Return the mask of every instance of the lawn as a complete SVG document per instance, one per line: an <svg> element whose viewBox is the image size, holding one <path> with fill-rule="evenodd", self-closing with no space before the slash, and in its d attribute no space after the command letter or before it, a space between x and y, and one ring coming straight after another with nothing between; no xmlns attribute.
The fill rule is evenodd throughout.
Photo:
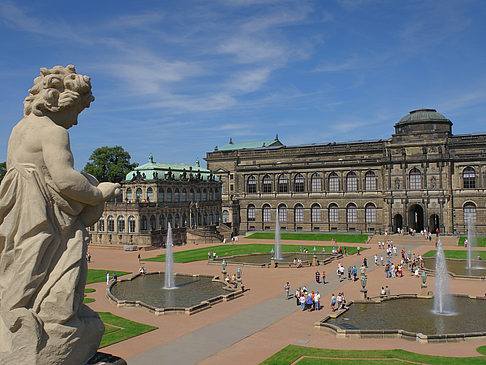
<svg viewBox="0 0 486 365"><path fill-rule="evenodd" d="M152 326L143 324L125 319L108 312L100 312L98 313L105 326L105 332L102 338L99 348L101 348L139 335L159 328Z"/></svg>
<svg viewBox="0 0 486 365"><path fill-rule="evenodd" d="M259 253L270 253L274 245L272 244L225 244L211 247L207 247L184 251L174 253L174 262L183 263L204 260L208 260L208 252L216 252L217 257L246 254ZM282 252L295 252L301 249L299 245L285 245L281 245ZM145 259L143 259L149 261L165 261L165 254L154 257ZM356 247L347 247L348 254L353 254L357 252ZM302 245L303 249L307 248L310 253L313 252L313 245ZM332 246L325 246L328 253L332 251ZM316 246L317 252L322 252L322 246ZM365 248L360 249L364 250Z"/></svg>
<svg viewBox="0 0 486 365"><path fill-rule="evenodd" d="M472 248L473 247L475 246L480 247L486 247L486 237L475 237ZM467 237L463 236L459 239L458 245L463 247L464 246L464 242Z"/></svg>
<svg viewBox="0 0 486 365"><path fill-rule="evenodd" d="M320 241L330 241L333 239L339 243L366 243L369 236L366 234L333 234L311 233L289 233L281 232L280 237L285 240ZM255 233L245 238L252 239L275 239L275 235L274 232L262 232L258 233Z"/></svg>
<svg viewBox="0 0 486 365"><path fill-rule="evenodd" d="M485 356L467 357L448 357L424 355L402 350L344 350L322 349L292 345L289 345L260 364L268 365L273 364L278 365L295 363L299 365L308 364L374 364L403 364L403 360L413 363L451 365L459 364L463 365L474 364L484 364L486 360ZM478 347L478 351L483 350Z"/></svg>
<svg viewBox="0 0 486 365"><path fill-rule="evenodd" d="M116 273L118 277L122 276L123 275L130 274L130 272L119 271L107 270L92 269L88 269L87 284L89 284L106 281L106 273L108 272L110 273L110 277L113 277L113 274Z"/></svg>
<svg viewBox="0 0 486 365"><path fill-rule="evenodd" d="M444 251L446 258L465 259L467 259L467 251L465 250L444 250ZM473 253L473 258L477 258L479 254L483 260L486 260L486 251L474 251L473 249L474 255ZM436 250L431 250L424 254L423 257L435 257L436 254Z"/></svg>

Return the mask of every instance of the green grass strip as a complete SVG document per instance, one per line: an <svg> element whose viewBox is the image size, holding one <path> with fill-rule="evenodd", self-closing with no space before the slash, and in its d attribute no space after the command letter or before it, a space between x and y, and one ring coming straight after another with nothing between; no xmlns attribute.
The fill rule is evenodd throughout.
<svg viewBox="0 0 486 365"><path fill-rule="evenodd" d="M90 288L85 288L84 292L87 293L91 293L96 292L96 289Z"/></svg>
<svg viewBox="0 0 486 365"><path fill-rule="evenodd" d="M106 281L106 273L109 272L110 274L110 278L112 278L114 273L116 273L118 277L122 276L123 275L130 274L130 272L120 271L106 270L92 269L88 269L87 282L87 284L89 284Z"/></svg>
<svg viewBox="0 0 486 365"><path fill-rule="evenodd" d="M85 304L95 302L95 299L93 298L84 298L83 303Z"/></svg>
<svg viewBox="0 0 486 365"><path fill-rule="evenodd" d="M216 246L199 248L191 250L182 251L174 253L174 262L183 263L204 260L208 260L208 252L216 252L217 257L258 253L270 253L274 245L272 244L225 244ZM285 245L281 245L282 252L296 252L300 250L300 245ZM155 257L144 259L144 261L154 261L161 262L165 261L165 254L163 254ZM357 251L357 247L347 247L348 254L355 254ZM313 245L301 245L304 250L306 247L309 253L313 253ZM333 246L325 246L327 254L331 252ZM322 246L316 246L317 252L322 252ZM338 249L338 244L334 247ZM367 248L363 248L360 250L364 250Z"/></svg>
<svg viewBox="0 0 486 365"><path fill-rule="evenodd" d="M339 243L366 243L369 236L366 234L338 234L306 233L289 233L281 232L280 237L284 240L301 240L306 241L310 240L315 241L330 241L333 239ZM260 233L255 233L245 238L252 239L275 239L275 235L274 232L258 232Z"/></svg>
<svg viewBox="0 0 486 365"><path fill-rule="evenodd" d="M444 250L444 251L446 258L465 259L467 259L467 251L465 250ZM473 258L477 258L478 254L481 258L481 259L486 260L486 251L475 251L473 250L474 253ZM425 257L435 257L436 255L436 250L432 250L427 252L422 256Z"/></svg>
<svg viewBox="0 0 486 365"><path fill-rule="evenodd" d="M158 328L158 327L143 324L125 319L108 312L98 312L101 319L105 324L105 333L102 338L99 348L101 348L142 334L154 330ZM116 330L113 329L117 326Z"/></svg>
<svg viewBox="0 0 486 365"><path fill-rule="evenodd" d="M473 246L482 247L486 247L486 237L475 237L474 239ZM463 236L462 236L459 238L458 245L462 247L464 246L464 242L467 237Z"/></svg>
<svg viewBox="0 0 486 365"><path fill-rule="evenodd" d="M344 350L326 349L289 345L261 363L267 365L275 365L290 364L305 356L309 358L299 360L298 364L368 364L375 363L377 360L386 363L401 363L394 359L419 363L428 364L454 365L459 364L463 365L476 364L484 364L486 360L485 356L469 357L448 357L424 355L402 350ZM312 359L308 357L326 357L331 359Z"/></svg>

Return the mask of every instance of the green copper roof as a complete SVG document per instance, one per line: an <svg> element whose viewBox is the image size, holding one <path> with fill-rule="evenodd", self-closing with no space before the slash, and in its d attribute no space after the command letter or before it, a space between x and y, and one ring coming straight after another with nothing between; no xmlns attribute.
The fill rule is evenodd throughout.
<svg viewBox="0 0 486 365"><path fill-rule="evenodd" d="M146 180L153 180L157 179L162 180L172 179L177 180L184 179L184 174L187 180L191 174L195 177L199 175L202 180L208 180L210 175L216 181L218 180L217 176L212 175L210 170L203 168L199 165L199 161L196 161L196 165L176 164L162 163L154 162L152 154L150 154L148 163L139 166L126 175L126 180L129 181L135 178L139 174Z"/></svg>
<svg viewBox="0 0 486 365"><path fill-rule="evenodd" d="M218 148L217 146L214 151L226 151L235 150L248 149L261 148L273 146L279 146L284 145L278 140L278 136L273 140L261 141L249 142L233 143L232 139L230 137L230 141L228 144Z"/></svg>

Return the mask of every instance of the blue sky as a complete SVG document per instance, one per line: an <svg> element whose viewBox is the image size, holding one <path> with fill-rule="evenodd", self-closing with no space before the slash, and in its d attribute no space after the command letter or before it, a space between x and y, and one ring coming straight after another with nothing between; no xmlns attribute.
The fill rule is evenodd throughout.
<svg viewBox="0 0 486 365"><path fill-rule="evenodd" d="M455 134L486 131L486 41L486 2L479 0L440 1L414 0L407 1L365 0L288 1L284 0L156 1L90 1L76 2L56 1L28 2L4 0L0 3L0 73L4 82L0 92L0 160L5 161L8 138L11 129L23 115L22 102L41 67L74 64L79 72L91 76L95 102L80 115L79 124L71 129L71 145L77 168L82 170L94 148L121 144L132 156L132 160L143 164L151 151L156 162L193 163L215 147L226 144L231 136L235 142L273 139L277 132L285 145L362 139L389 138L394 130L393 125L411 110L423 107L434 107L454 123Z"/></svg>

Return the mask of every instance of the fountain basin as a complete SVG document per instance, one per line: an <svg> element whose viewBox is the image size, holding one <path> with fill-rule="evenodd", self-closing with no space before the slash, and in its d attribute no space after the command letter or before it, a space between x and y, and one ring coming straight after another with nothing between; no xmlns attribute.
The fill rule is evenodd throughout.
<svg viewBox="0 0 486 365"><path fill-rule="evenodd" d="M455 313L451 315L438 315L433 312L434 305L433 298L414 295L396 295L372 301L355 301L345 310L333 314L316 323L316 327L335 333L337 337L346 338L386 338L397 337L422 343L435 342L454 342L480 338L486 338L486 297L472 297L454 294L451 298Z"/></svg>
<svg viewBox="0 0 486 365"><path fill-rule="evenodd" d="M143 276L138 274L129 279L124 279L111 283L107 290L107 296L110 301L119 307L137 307L155 314L160 315L177 313L190 315L209 308L215 304L224 301L229 301L244 294L241 288L235 289L229 286L224 282L215 277L207 275L186 275L176 274L174 275L176 289L163 289L165 276L165 272L152 272Z"/></svg>
<svg viewBox="0 0 486 365"><path fill-rule="evenodd" d="M467 267L467 260L463 259L457 259L447 258L446 260L447 270L450 276L454 278L460 278L477 279L486 280L486 263L482 260L472 260L472 268L470 271ZM434 275L435 271L435 258L423 258L423 262L424 268L429 274Z"/></svg>
<svg viewBox="0 0 486 365"><path fill-rule="evenodd" d="M216 263L220 265L223 259L229 264L248 266L267 267L271 265L272 255L264 253L262 254L258 253L256 254L251 254L227 256L210 260L210 263ZM280 260L276 260L280 266L298 267L293 262L294 258L298 260L300 258L303 266L309 266L313 264L313 253L287 252L281 254L282 258ZM343 256L342 254L320 253L316 253L318 265L324 265Z"/></svg>

